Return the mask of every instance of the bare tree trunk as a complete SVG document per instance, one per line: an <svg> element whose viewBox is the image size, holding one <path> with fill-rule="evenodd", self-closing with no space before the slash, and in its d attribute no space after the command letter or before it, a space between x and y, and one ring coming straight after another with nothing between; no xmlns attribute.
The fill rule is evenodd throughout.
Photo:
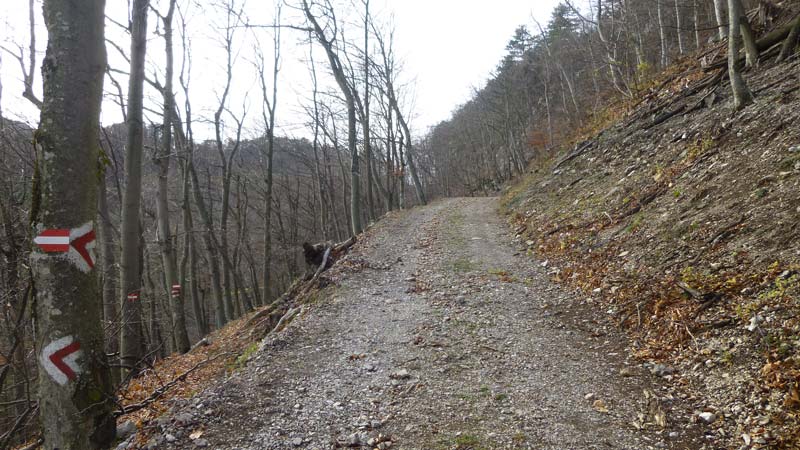
<svg viewBox="0 0 800 450"><path fill-rule="evenodd" d="M364 97L363 101L364 107L364 111L362 125L362 131L364 143L364 153L366 162L367 178L367 192L368 214L369 220L373 220L377 217L374 203L372 157L372 151L370 137L370 73L369 42L369 25L370 19L369 4L369 0L364 0L365 9L364 24Z"/></svg>
<svg viewBox="0 0 800 450"><path fill-rule="evenodd" d="M718 29L718 35L720 40L725 39L728 35L728 31L727 22L725 19L726 15L725 6L725 0L714 0L714 6L716 22Z"/></svg>
<svg viewBox="0 0 800 450"><path fill-rule="evenodd" d="M69 251L63 259L52 253L32 252L31 263L35 282L36 304L36 357L39 367L38 396L42 435L48 449L78 450L107 448L115 439L115 421L111 413L114 403L114 395L103 342L102 313L92 251L94 244L94 222L97 216L97 179L93 176L81 177L76 174L96 174L99 155L99 118L106 56L104 44L104 2L100 0L78 3L44 0L44 18L49 34L47 51L43 66L44 92L40 124L36 137L39 175L31 191L36 194L31 207L31 225L40 233L47 229L69 229Z"/></svg>
<svg viewBox="0 0 800 450"><path fill-rule="evenodd" d="M189 168L194 199L199 213L205 228L203 235L204 243L206 250L211 273L212 288L215 302L215 324L218 329L223 327L229 319L224 306L218 250L218 244L214 235L213 223L211 214L203 197L196 169L190 157L189 163Z"/></svg>
<svg viewBox="0 0 800 450"><path fill-rule="evenodd" d="M313 113L313 142L312 142L314 157L314 174L316 178L317 195L321 210L318 214L324 239L329 236L332 225L329 216L329 204L326 197L322 171L320 165L319 153L320 149L319 141L321 117L320 117L318 97L318 83L314 58L313 53L313 45L309 45L309 60L313 86L312 91ZM333 200L329 203L332 207Z"/></svg>
<svg viewBox="0 0 800 450"><path fill-rule="evenodd" d="M662 4L661 0L656 1L657 7L657 16L658 22L660 43L661 55L661 64L662 68L666 67L669 63L668 52L668 48L665 28L665 24L663 18L662 8Z"/></svg>
<svg viewBox="0 0 800 450"><path fill-rule="evenodd" d="M699 12L698 0L693 0L693 16L694 28L695 44L695 48L698 49L701 47L700 31Z"/></svg>
<svg viewBox="0 0 800 450"><path fill-rule="evenodd" d="M334 206L336 199L336 192L333 171L333 167L326 143L323 140L323 144L321 148L325 170L325 178L327 182L327 191L329 202L330 200L329 206L330 216L332 217L335 236L340 240L344 238L346 234L343 230L337 210ZM342 185L342 192L346 189Z"/></svg>
<svg viewBox="0 0 800 450"><path fill-rule="evenodd" d="M211 281L215 308L215 323L217 328L223 327L228 320L224 309L218 253L219 244L215 237L211 212L203 196L196 169L193 162L194 152L192 125L192 111L190 102L188 77L184 79L184 72L182 71L180 80L186 98L185 109L185 121L186 130L185 135L182 128L173 123L173 127L180 146L186 150L186 167L191 185L192 196L197 207L204 230L202 234L203 244L206 249L208 264L210 268ZM193 245L191 257L192 273L197 273L196 266L198 259ZM194 293L197 286L193 286L193 297L198 298ZM182 25L185 40L185 21ZM184 54L184 58L191 60L188 54ZM184 50L187 43L184 41ZM204 321L206 316L204 312Z"/></svg>
<svg viewBox="0 0 800 450"><path fill-rule="evenodd" d="M325 50L333 73L339 87L346 100L348 123L348 149L351 155L351 198L350 205L352 229L353 235L360 234L363 230L361 214L360 176L359 157L356 144L356 95L347 78L341 60L332 46L336 38L335 34L331 39L327 38L325 32L312 12L307 0L303 0L302 7L306 17L312 25L316 38ZM332 6L326 2L326 10L329 14L329 19L333 21L333 29L336 29L335 17L332 13Z"/></svg>
<svg viewBox="0 0 800 450"><path fill-rule="evenodd" d="M122 251L120 262L120 296L122 307L122 329L120 349L120 360L123 371L134 371L141 356L141 307L139 301L127 301L128 294L137 293L141 287L141 268L139 264L140 219L143 139L143 101L144 61L146 49L148 0L133 0L132 12L131 51L131 64L128 99L128 138L125 159L125 189L123 200L121 235Z"/></svg>
<svg viewBox="0 0 800 450"><path fill-rule="evenodd" d="M389 210L395 209L395 198L394 193L395 187L394 178L395 180L394 165L394 160L396 153L393 130L393 110L388 104L386 107L386 149L387 155L386 178L386 189L388 193L387 201Z"/></svg>
<svg viewBox="0 0 800 450"><path fill-rule="evenodd" d="M161 19L164 27L163 35L165 43L166 60L165 81L163 92L163 102L164 102L161 150L154 162L158 168L158 187L156 201L157 208L158 242L161 253L167 296L171 297L170 306L172 318L175 349L180 353L185 353L191 348L186 328L183 304L183 293L179 282L174 238L171 231L168 202L168 194L170 163L173 146L172 122L175 108L173 90L174 59L173 54L173 18L177 0L170 0L168 13Z"/></svg>
<svg viewBox="0 0 800 450"><path fill-rule="evenodd" d="M233 170L232 163L240 145L241 137L242 123L234 116L238 126L235 144L233 148L228 150L229 154L226 157L222 134L222 115L225 111L227 98L229 94L233 75L233 43L235 30L238 23L238 15L231 0L226 6L227 22L224 39L226 54L226 80L223 94L214 115L214 124L216 144L222 170L222 199L220 225L220 239L213 242L219 245L218 251L222 258L222 277L225 315L230 320L236 318L231 292L232 291L231 268L228 239L228 223L231 179Z"/></svg>
<svg viewBox="0 0 800 450"><path fill-rule="evenodd" d="M194 230L189 193L189 176L187 167L184 171L184 177L183 188L184 192L182 205L183 211L184 241L184 254L182 258L182 267L186 267L186 260L188 257L188 275L186 269L182 270L181 283L185 287L187 278L189 281L192 309L200 336L205 336L208 332L208 325L201 305L201 301L198 288L197 271L197 258L196 241L194 237Z"/></svg>
<svg viewBox="0 0 800 450"><path fill-rule="evenodd" d="M407 148L406 155L408 165L412 178L419 203L423 205L427 204L427 199L415 165L410 130L407 122L399 106L393 80L394 74L394 60L391 41L388 46L376 31L376 37L381 53L383 61L383 83L390 106L394 111L396 115L398 123L402 129L405 136Z"/></svg>
<svg viewBox="0 0 800 450"><path fill-rule="evenodd" d="M404 155L404 141L401 135L398 147L400 167L400 175L399 179L400 183L399 204L401 209L405 208L405 175L406 161ZM399 129L398 130L398 134L402 134Z"/></svg>
<svg viewBox="0 0 800 450"><path fill-rule="evenodd" d="M741 74L740 61L738 56L740 43L741 39L740 34L740 22L742 13L740 0L728 0L729 16L729 28L730 32L728 54L729 76L734 99L734 109L739 110L753 102L753 96L746 84Z"/></svg>
<svg viewBox="0 0 800 450"><path fill-rule="evenodd" d="M188 241L186 245L189 245L189 259L190 285L193 311L195 315L195 319L197 323L199 334L204 337L209 331L209 327L208 322L200 293L198 279L198 270L197 268L199 257L197 250L197 241L193 235L193 227L191 211L186 214L186 223L190 231L187 237Z"/></svg>
<svg viewBox="0 0 800 450"><path fill-rule="evenodd" d="M683 38L682 33L682 20L680 8L679 4L679 0L674 0L674 4L676 17L676 31L679 54L682 55L684 54ZM658 0L656 1L662 1Z"/></svg>
<svg viewBox="0 0 800 450"><path fill-rule="evenodd" d="M273 167L275 136L275 126L278 85L278 78L280 66L280 50L281 36L279 24L281 13L280 5L278 4L274 21L275 31L273 42L272 93L271 99L268 95L268 90L266 82L263 56L259 58L259 65L258 70L262 93L262 118L267 134L266 150L262 148L262 157L266 159L265 164L265 191L264 206L265 210L264 223L263 294L264 304L268 304L271 299L270 293L272 289L273 280L271 270L272 256L272 214L274 171Z"/></svg>
<svg viewBox="0 0 800 450"><path fill-rule="evenodd" d="M396 100L392 98L393 105L399 122L404 132L406 140L406 157L410 173L414 184L418 202L422 205L427 205L427 199L417 171L416 165L414 161L414 153L411 140L410 130L406 121L400 110Z"/></svg>
<svg viewBox="0 0 800 450"><path fill-rule="evenodd" d="M778 59L778 61L784 61L793 53L797 46L798 38L799 33L800 35L800 13L795 19L794 24L791 29L789 33L782 46Z"/></svg>
<svg viewBox="0 0 800 450"><path fill-rule="evenodd" d="M152 270L152 266L150 262L149 253L143 237L140 246L142 250L141 266L143 269L143 276L146 284L143 290L147 294L147 327L149 339L147 341L150 345L143 345L141 352L144 355L151 355L155 357L150 359L162 358L166 357L167 353L166 347L167 343L164 338L158 312L165 309L159 305L163 297L156 294L160 292L165 292L165 284L159 290L153 281ZM163 285L163 277L160 277L162 283Z"/></svg>
<svg viewBox="0 0 800 450"><path fill-rule="evenodd" d="M113 225L109 214L107 196L106 178L104 174L99 182L98 209L100 226L99 231L102 248L101 254L102 262L102 294L104 325L107 330L111 330L111 336L106 341L106 350L108 354L117 354L119 341L116 328L118 319L116 305L118 301L116 287L117 269L115 265L115 248L112 236Z"/></svg>
<svg viewBox="0 0 800 450"><path fill-rule="evenodd" d="M733 0L737 3L736 9L739 13L739 18L741 37L744 44L746 59L746 63L747 67L754 67L758 65L759 57L759 50L751 27L748 19L745 13L741 0Z"/></svg>

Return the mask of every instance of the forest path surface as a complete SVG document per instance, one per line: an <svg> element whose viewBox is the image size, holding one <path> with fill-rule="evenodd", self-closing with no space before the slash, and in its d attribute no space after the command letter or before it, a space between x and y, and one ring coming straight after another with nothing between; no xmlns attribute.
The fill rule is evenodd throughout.
<svg viewBox="0 0 800 450"><path fill-rule="evenodd" d="M687 419L691 415L677 399L645 399L645 391L661 393L657 378L628 356L621 335L575 296L550 281L546 266L519 249L498 211L496 198L445 199L432 205L389 215L374 226L345 261L329 272L336 283L314 307L282 332L271 335L244 368L173 413L184 428L172 429L158 448L284 449L303 448L498 449L502 448L579 449L701 448L705 441ZM633 423L654 422L662 410L666 415L667 429L651 424L640 430Z"/></svg>

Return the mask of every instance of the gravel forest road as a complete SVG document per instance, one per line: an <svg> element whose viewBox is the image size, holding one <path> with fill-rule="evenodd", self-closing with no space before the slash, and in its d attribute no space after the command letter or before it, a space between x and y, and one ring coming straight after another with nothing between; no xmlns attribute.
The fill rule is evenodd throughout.
<svg viewBox="0 0 800 450"><path fill-rule="evenodd" d="M336 284L285 331L269 336L243 369L179 407L155 444L159 448L281 449L377 448L416 449L588 449L713 448L691 421L692 411L666 391L658 378L627 354L624 337L604 319L599 307L551 282L547 264L527 255L497 211L497 198L461 198L438 201L429 206L388 215L372 227L349 255L326 274Z"/></svg>

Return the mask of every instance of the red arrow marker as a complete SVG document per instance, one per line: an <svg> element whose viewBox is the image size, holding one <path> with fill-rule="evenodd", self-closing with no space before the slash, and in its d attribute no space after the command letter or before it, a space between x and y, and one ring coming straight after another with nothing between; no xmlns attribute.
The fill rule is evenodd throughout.
<svg viewBox="0 0 800 450"><path fill-rule="evenodd" d="M44 231L35 238L34 241L44 252L52 253L57 252L68 252L70 245L70 229L49 229Z"/></svg>
<svg viewBox="0 0 800 450"><path fill-rule="evenodd" d="M87 232L83 234L72 240L71 245L78 253L83 260L90 269L94 267L94 260L92 256L88 253L87 245L95 241L95 233L93 229L92 229Z"/></svg>
<svg viewBox="0 0 800 450"><path fill-rule="evenodd" d="M62 386L67 384L71 380L75 380L82 369L77 360L82 355L80 343L71 336L66 336L52 342L44 347L39 359L40 363L53 380Z"/></svg>
<svg viewBox="0 0 800 450"><path fill-rule="evenodd" d="M70 365L64 360L70 355L80 350L80 342L75 341L52 354L49 358L54 365L65 374L68 379L74 380L77 376Z"/></svg>

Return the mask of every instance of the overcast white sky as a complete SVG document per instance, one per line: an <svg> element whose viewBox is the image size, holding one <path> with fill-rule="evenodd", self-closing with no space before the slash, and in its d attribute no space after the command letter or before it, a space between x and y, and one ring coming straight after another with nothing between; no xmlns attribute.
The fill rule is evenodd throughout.
<svg viewBox="0 0 800 450"><path fill-rule="evenodd" d="M454 108L468 100L473 89L483 85L504 54L506 45L518 25L532 23L532 16L545 24L558 0L512 0L372 0L372 10L385 22L394 16L396 53L403 62L403 79L413 94L413 126L418 133L423 133L431 126L449 117ZM192 103L197 115L210 117L221 89L219 83L224 74L214 24L220 14L207 0L194 0L189 13L193 60L193 84ZM301 106L309 96L309 74L302 61L308 59L308 47L302 44L303 34L286 30L283 36L283 61L279 90L279 125L283 134L303 136ZM243 39L234 80L230 107L237 112L248 107L248 125L256 134L260 115L260 94L249 59L251 41ZM17 61L3 53L0 70L3 83L2 110L6 117L25 119L34 125L39 115L22 96L21 72ZM27 0L3 0L0 5L0 42L7 47L16 48L17 43L27 45ZM270 1L248 0L245 10L253 23L271 23L273 9ZM126 0L107 0L107 15L121 22L126 22ZM41 15L41 0L36 1L38 60L42 58L46 42ZM107 101L103 107L103 124L122 121L119 108ZM152 36L148 47L151 74L158 70L159 40ZM126 50L130 44L115 25L108 25L107 36ZM128 70L114 49L109 48L109 59L112 66ZM320 66L325 62L322 49L315 49L315 58ZM291 18L291 12L284 10L284 21L299 21ZM269 35L260 37L265 47L270 46ZM355 22L361 19L354 16L339 19ZM36 84L40 87L41 77L37 66ZM157 108L156 96L151 92L153 108ZM155 25L151 15L150 32ZM327 70L319 75L327 77Z"/></svg>

